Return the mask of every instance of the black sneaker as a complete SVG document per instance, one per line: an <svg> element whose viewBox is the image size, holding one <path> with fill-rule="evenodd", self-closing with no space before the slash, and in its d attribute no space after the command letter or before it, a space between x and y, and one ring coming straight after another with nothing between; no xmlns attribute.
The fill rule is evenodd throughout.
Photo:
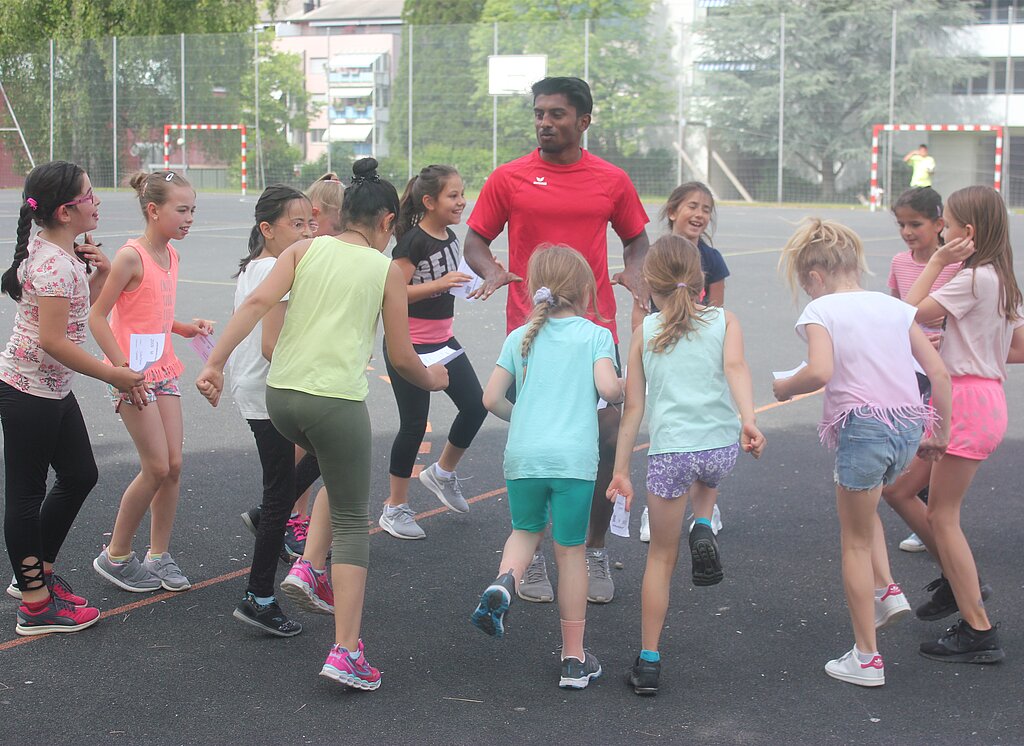
<svg viewBox="0 0 1024 746"><path fill-rule="evenodd" d="M935 621L949 616L959 611L957 603L950 584L943 574L940 577L927 585L924 590L933 592L932 598L915 609L915 613L918 618L925 621ZM979 579L982 600L987 600L992 592L992 588Z"/></svg>
<svg viewBox="0 0 1024 746"><path fill-rule="evenodd" d="M967 622L961 619L957 624L949 628L938 641L922 643L919 650L920 654L927 658L940 661L983 664L998 663L1006 656L1000 645L998 634L998 624L985 631L974 630Z"/></svg>
<svg viewBox="0 0 1024 746"><path fill-rule="evenodd" d="M276 601L266 605L259 605L251 594L247 593L245 598L234 608L233 615L236 619L276 636L287 637L298 635L302 630L301 624L287 618Z"/></svg>
<svg viewBox="0 0 1024 746"><path fill-rule="evenodd" d="M561 674L559 684L560 688L582 689L586 688L592 679L599 677L602 673L602 669L597 657L585 650L585 662L573 657L564 658L561 663Z"/></svg>
<svg viewBox="0 0 1024 746"><path fill-rule="evenodd" d="M695 586L710 586L720 583L724 576L717 541L712 528L702 523L696 523L689 533L689 543L692 560L692 578Z"/></svg>
<svg viewBox="0 0 1024 746"><path fill-rule="evenodd" d="M626 679L628 685L632 687L635 694L643 696L656 695L658 691L661 667L661 661L655 662L647 661L637 657L636 661L627 673Z"/></svg>
<svg viewBox="0 0 1024 746"><path fill-rule="evenodd" d="M255 536L257 535L261 512L261 506L256 506L244 512L240 516L242 521L252 534Z"/></svg>

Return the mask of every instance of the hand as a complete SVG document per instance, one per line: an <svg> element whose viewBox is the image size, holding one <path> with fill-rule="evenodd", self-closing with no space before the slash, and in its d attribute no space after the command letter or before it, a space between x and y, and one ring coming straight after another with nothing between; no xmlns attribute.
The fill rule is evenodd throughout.
<svg viewBox="0 0 1024 746"><path fill-rule="evenodd" d="M85 243L75 246L75 252L80 258L89 263L98 274L105 274L109 272L110 268L110 263L106 256L101 252L99 248L102 244L95 242L91 234L87 233L85 236Z"/></svg>
<svg viewBox="0 0 1024 746"><path fill-rule="evenodd" d="M217 406L223 390L224 382L223 372L212 366L208 365L204 367L196 381L196 386L200 393L215 407Z"/></svg>
<svg viewBox="0 0 1024 746"><path fill-rule="evenodd" d="M749 423L742 426L740 444L743 451L751 454L755 459L759 458L764 449L767 440L754 423Z"/></svg>
<svg viewBox="0 0 1024 746"><path fill-rule="evenodd" d="M928 340L937 352L940 348L942 339L942 332L927 332L926 336Z"/></svg>
<svg viewBox="0 0 1024 746"><path fill-rule="evenodd" d="M462 272L454 271L446 274L436 281L438 291L443 293L453 288L463 285L472 280L472 277Z"/></svg>
<svg viewBox="0 0 1024 746"><path fill-rule="evenodd" d="M469 294L468 298L475 299L486 300L495 292L502 287L514 282L522 282L522 278L517 275L506 270L500 263L496 263L496 270L483 278L483 282L480 287L476 290Z"/></svg>
<svg viewBox="0 0 1024 746"><path fill-rule="evenodd" d="M773 393L777 400L781 402L790 400L792 396L788 394L786 385L789 380L789 378L775 380L773 383Z"/></svg>
<svg viewBox="0 0 1024 746"><path fill-rule="evenodd" d="M948 435L942 434L936 434L922 440L919 445L917 456L923 460L934 462L939 460L945 453L947 449L949 440Z"/></svg>
<svg viewBox="0 0 1024 746"><path fill-rule="evenodd" d="M430 380L429 391L441 391L446 389L449 384L449 380L447 368L441 364L435 364L428 367L427 370Z"/></svg>
<svg viewBox="0 0 1024 746"><path fill-rule="evenodd" d="M124 366L116 367L112 366L106 381L123 393L130 393L135 387L144 387L144 375L129 368Z"/></svg>
<svg viewBox="0 0 1024 746"><path fill-rule="evenodd" d="M147 388L143 383L132 387L128 394L129 402L140 411L149 404L149 392Z"/></svg>
<svg viewBox="0 0 1024 746"><path fill-rule="evenodd" d="M961 237L953 240L940 247L933 255L930 261L934 261L944 266L964 261L975 252L975 246L973 240L965 237Z"/></svg>
<svg viewBox="0 0 1024 746"><path fill-rule="evenodd" d="M639 267L637 266L631 266L612 276L611 281L614 284L619 284L626 288L632 293L635 303L646 312L649 312L650 306L650 291Z"/></svg>
<svg viewBox="0 0 1024 746"><path fill-rule="evenodd" d="M606 496L609 501L615 502L618 495L622 495L625 499L626 512L630 510L634 492L633 487L628 475L615 473L606 492Z"/></svg>
<svg viewBox="0 0 1024 746"><path fill-rule="evenodd" d="M209 320L194 318L192 324L196 329L196 333L205 336L213 335L214 322ZM192 336L196 336L194 333Z"/></svg>

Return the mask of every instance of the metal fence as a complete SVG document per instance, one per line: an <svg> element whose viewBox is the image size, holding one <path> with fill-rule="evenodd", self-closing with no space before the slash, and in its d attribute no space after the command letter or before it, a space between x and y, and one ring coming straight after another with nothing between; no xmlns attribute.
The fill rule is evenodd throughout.
<svg viewBox="0 0 1024 746"><path fill-rule="evenodd" d="M965 4L962 13L919 10L901 10L753 14L741 8L708 9L699 21L681 22L658 3L649 17L552 23L400 27L384 74L375 75L373 134L357 147L329 142L333 169L345 174L343 160L374 144L384 172L398 183L427 163L451 163L461 170L471 191L478 188L494 166L535 148L531 101L527 95L489 95L488 58L495 55L546 55L546 74L580 76L592 84L596 109L585 143L591 151L625 168L644 197L662 198L678 183L694 179L708 182L721 199L864 204L870 199L871 129L874 124L1008 124L1014 99L1024 93L1024 65L990 55L994 33L1010 52L1013 24L989 25ZM305 187L328 164L307 133L326 107L335 115L331 94L310 90L310 55L277 53L272 31L259 33L49 42L0 60L0 186L20 186L30 163L61 157L81 163L99 187L122 187L131 171L162 166L164 124L243 124L248 125L250 189L279 180ZM910 182L902 154L927 141L937 162L935 185L943 193L970 183L992 183L994 162L1002 155L1004 192L1012 204L1024 204L1024 138L1007 137L999 155L992 132L885 132L879 143L878 195L883 203ZM169 160L199 187L234 189L241 185L238 131L174 132ZM332 56L355 48L356 35L337 34L329 42Z"/></svg>

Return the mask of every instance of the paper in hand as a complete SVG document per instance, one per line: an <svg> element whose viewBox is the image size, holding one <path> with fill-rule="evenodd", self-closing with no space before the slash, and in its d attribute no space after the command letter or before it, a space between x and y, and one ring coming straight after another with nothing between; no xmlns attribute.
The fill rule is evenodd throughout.
<svg viewBox="0 0 1024 746"><path fill-rule="evenodd" d="M205 363L208 359L214 347L214 343L211 335L198 334L189 341L189 345L203 361Z"/></svg>
<svg viewBox="0 0 1024 746"><path fill-rule="evenodd" d="M791 370L783 371L774 371L773 374L774 380L789 378L795 375L807 365L807 361L803 361L797 366Z"/></svg>
<svg viewBox="0 0 1024 746"><path fill-rule="evenodd" d="M469 294L473 292L483 284L483 279L478 276L470 267L464 257L462 257L456 271L469 275L472 279L464 284L450 288L448 292L455 297L461 298L469 302L475 302L477 298L468 298Z"/></svg>
<svg viewBox="0 0 1024 746"><path fill-rule="evenodd" d="M129 367L139 373L143 372L151 365L162 357L164 351L165 339L165 334L130 334Z"/></svg>
<svg viewBox="0 0 1024 746"><path fill-rule="evenodd" d="M453 359L464 353L464 348L455 349L447 345L438 350L428 353L423 353L418 355L425 368L435 364L440 364L445 365Z"/></svg>
<svg viewBox="0 0 1024 746"><path fill-rule="evenodd" d="M622 494L617 494L610 523L610 530L612 534L625 538L630 538L629 527L630 512L626 510L626 503L625 498Z"/></svg>

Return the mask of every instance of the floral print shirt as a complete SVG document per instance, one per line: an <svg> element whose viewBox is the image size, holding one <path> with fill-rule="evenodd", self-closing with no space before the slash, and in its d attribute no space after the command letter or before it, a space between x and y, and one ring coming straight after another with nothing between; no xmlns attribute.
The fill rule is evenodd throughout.
<svg viewBox="0 0 1024 746"><path fill-rule="evenodd" d="M39 344L39 311L38 298L43 297L61 297L69 299L67 338L76 344L84 344L90 307L90 290L84 264L54 244L37 236L29 242L28 255L18 268L18 277L22 284L22 298L19 302L10 339L0 356L0 380L25 393L49 399L62 399L71 391L73 371L49 356Z"/></svg>

